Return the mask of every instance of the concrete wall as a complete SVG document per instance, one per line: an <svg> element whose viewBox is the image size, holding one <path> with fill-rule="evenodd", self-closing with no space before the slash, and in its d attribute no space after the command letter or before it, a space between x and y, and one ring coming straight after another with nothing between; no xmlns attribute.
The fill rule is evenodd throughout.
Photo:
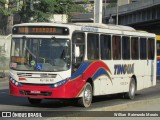
<svg viewBox="0 0 160 120"><path fill-rule="evenodd" d="M120 6L125 5L130 3L130 0L118 0L118 6Z"/></svg>
<svg viewBox="0 0 160 120"><path fill-rule="evenodd" d="M10 56L10 52L11 40L11 36L0 36L0 46L3 46L5 55L8 59Z"/></svg>
<svg viewBox="0 0 160 120"><path fill-rule="evenodd" d="M6 59L4 60L6 61L2 61L0 58L0 71L4 70L8 70L9 68L10 53L11 41L11 36L2 36L1 34L0 39L0 45L2 49L2 52Z"/></svg>
<svg viewBox="0 0 160 120"><path fill-rule="evenodd" d="M54 22L63 23L67 23L68 21L68 15L64 14L55 14L51 16L50 21Z"/></svg>

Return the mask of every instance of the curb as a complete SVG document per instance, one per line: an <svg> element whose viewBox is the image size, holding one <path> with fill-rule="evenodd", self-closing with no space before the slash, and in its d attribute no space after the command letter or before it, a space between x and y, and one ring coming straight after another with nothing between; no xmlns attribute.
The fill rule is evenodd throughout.
<svg viewBox="0 0 160 120"><path fill-rule="evenodd" d="M130 102L123 104L111 106L101 108L97 108L93 110L90 111L123 111L129 108L132 108L136 106L141 107L145 105L157 104L158 102L160 105L160 98L155 98L153 99L145 100L141 100Z"/></svg>
<svg viewBox="0 0 160 120"><path fill-rule="evenodd" d="M99 111L126 111L126 109L132 108L136 106L137 107L144 107L142 106L147 105L158 104L156 103L160 104L160 98L153 98L155 99L143 100L136 101L125 103L127 104L122 104L111 106L99 108L94 109L90 110L86 110L89 111L96 111L94 112ZM83 120L81 119L86 120L90 120L94 117L81 117L79 113L79 115L77 118L77 113L74 114L72 114L71 117L67 116L68 117L56 117L46 118L46 120Z"/></svg>

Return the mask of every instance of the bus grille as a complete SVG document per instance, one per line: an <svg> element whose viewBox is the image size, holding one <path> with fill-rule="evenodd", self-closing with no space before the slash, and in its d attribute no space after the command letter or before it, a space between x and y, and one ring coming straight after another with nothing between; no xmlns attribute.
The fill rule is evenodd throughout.
<svg viewBox="0 0 160 120"><path fill-rule="evenodd" d="M30 86L49 86L54 84L44 84L32 83L22 83L23 85Z"/></svg>
<svg viewBox="0 0 160 120"><path fill-rule="evenodd" d="M52 92L44 92L36 93L32 93L29 91L22 90L21 89L20 94L24 95L28 95L39 96L51 96L52 94Z"/></svg>
<svg viewBox="0 0 160 120"><path fill-rule="evenodd" d="M45 73L17 73L18 77L32 78L56 78L57 74Z"/></svg>

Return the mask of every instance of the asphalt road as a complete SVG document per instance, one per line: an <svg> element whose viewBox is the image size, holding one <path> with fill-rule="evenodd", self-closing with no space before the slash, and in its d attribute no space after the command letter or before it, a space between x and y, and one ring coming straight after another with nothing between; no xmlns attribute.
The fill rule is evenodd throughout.
<svg viewBox="0 0 160 120"><path fill-rule="evenodd" d="M14 97L9 95L8 84L8 82L6 81L2 81L1 79L0 84L0 111L49 111L56 111L55 116L65 116L68 114L72 114L73 111L96 111L101 111L101 108L107 107L109 108L113 108L111 107L124 104L128 104L132 102L136 102L146 100L159 99L160 97L160 80L157 80L157 85L153 87L142 90L138 92L137 92L136 96L134 100L124 99L119 95L107 96L94 97L91 107L87 108L80 107L76 105L73 101L68 101L50 100L43 100L42 104L38 105L32 105L28 102L27 98L18 97ZM115 109L111 109L109 110L113 110ZM136 108L136 103L135 106ZM160 107L159 110L160 112ZM115 110L117 110L116 108ZM67 111L69 112L66 112Z"/></svg>

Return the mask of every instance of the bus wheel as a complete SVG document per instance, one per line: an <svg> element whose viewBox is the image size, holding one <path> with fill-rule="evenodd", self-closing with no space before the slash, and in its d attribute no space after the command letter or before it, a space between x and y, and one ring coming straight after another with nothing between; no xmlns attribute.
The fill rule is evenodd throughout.
<svg viewBox="0 0 160 120"><path fill-rule="evenodd" d="M83 97L78 100L79 105L85 107L89 107L91 104L93 95L92 97L92 87L90 83L88 81L85 85L83 93Z"/></svg>
<svg viewBox="0 0 160 120"><path fill-rule="evenodd" d="M36 105L36 104L40 104L42 100L42 99L29 98L28 99L29 103Z"/></svg>
<svg viewBox="0 0 160 120"><path fill-rule="evenodd" d="M134 77L133 79L132 77L130 83L129 87L129 91L126 93L125 93L124 97L130 99L134 99L136 90L136 85Z"/></svg>

